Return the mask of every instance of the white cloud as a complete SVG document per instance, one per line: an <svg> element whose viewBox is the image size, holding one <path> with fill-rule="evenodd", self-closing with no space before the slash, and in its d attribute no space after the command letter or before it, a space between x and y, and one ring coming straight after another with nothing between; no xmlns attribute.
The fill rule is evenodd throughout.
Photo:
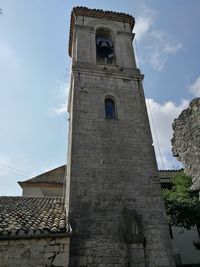
<svg viewBox="0 0 200 267"><path fill-rule="evenodd" d="M57 81L57 84L56 91L62 99L64 97L67 98L68 98L69 84L69 82Z"/></svg>
<svg viewBox="0 0 200 267"><path fill-rule="evenodd" d="M149 61L152 66L155 70L160 71L162 70L166 63L166 61L165 57L164 57L162 52L158 50L159 51L155 50L150 57Z"/></svg>
<svg viewBox="0 0 200 267"><path fill-rule="evenodd" d="M175 118L178 117L182 110L188 107L189 103L189 101L188 100L184 100L178 105L171 101L169 101L163 104L161 104L152 99L146 99L147 108L149 116L150 123L152 135L153 135L153 141L159 168L163 169L163 167L162 160L164 163L165 168L173 168L177 163L172 162L172 157L170 160L171 150L171 140L173 132L172 128L172 124ZM163 158L160 157L159 148L160 146L160 150L162 157ZM158 148L158 144L159 142L159 146ZM153 116L153 121L152 119ZM156 129L156 134L155 132ZM158 138L158 143L157 141Z"/></svg>
<svg viewBox="0 0 200 267"><path fill-rule="evenodd" d="M142 11L143 15L136 18L136 22L135 26L134 31L136 35L137 40L140 40L146 36L144 35L146 35L153 24L155 15L157 13L154 10L150 9L145 6L143 6Z"/></svg>
<svg viewBox="0 0 200 267"><path fill-rule="evenodd" d="M151 54L149 58L149 61L153 68L158 71L161 71L164 67L170 55L175 54L182 48L182 44L181 43L177 41L168 34L164 32L158 30L154 30L149 33L149 40L152 45L148 45L149 51Z"/></svg>
<svg viewBox="0 0 200 267"><path fill-rule="evenodd" d="M166 33L159 31L151 31L149 34L149 41L152 45L153 46L149 46L149 52L151 52L151 54L149 58L149 61L153 68L158 71L161 71L164 67L170 55L175 54L182 48L182 44L176 40Z"/></svg>
<svg viewBox="0 0 200 267"><path fill-rule="evenodd" d="M171 54L176 54L177 51L182 48L182 44L179 42L175 40L168 34L164 32L156 30L155 32L155 30L150 33L153 38L162 45L162 51Z"/></svg>
<svg viewBox="0 0 200 267"><path fill-rule="evenodd" d="M140 47L142 47L142 59L141 57L142 63L148 63L157 71L161 71L164 67L170 55L175 54L182 48L182 44L171 36L161 29L157 29L155 26L156 22L156 11L145 6L143 6L141 12L143 16L136 17L136 25L134 30L136 34L136 40L140 42ZM138 58L138 56L135 57Z"/></svg>
<svg viewBox="0 0 200 267"><path fill-rule="evenodd" d="M194 83L188 86L190 92L196 97L200 97L200 76L199 76Z"/></svg>
<svg viewBox="0 0 200 267"><path fill-rule="evenodd" d="M54 111L56 115L60 115L67 112L67 103L65 104L60 104L60 106L56 108L54 108Z"/></svg>
<svg viewBox="0 0 200 267"><path fill-rule="evenodd" d="M58 81L57 81L56 94L62 102L62 103L59 104L57 108L56 106L53 110L53 114L58 116L67 113L68 96L69 92L69 84L68 82Z"/></svg>
<svg viewBox="0 0 200 267"><path fill-rule="evenodd" d="M171 54L176 54L176 52L182 48L182 44L178 42L174 42L176 43L166 43L164 48L163 51L168 53Z"/></svg>

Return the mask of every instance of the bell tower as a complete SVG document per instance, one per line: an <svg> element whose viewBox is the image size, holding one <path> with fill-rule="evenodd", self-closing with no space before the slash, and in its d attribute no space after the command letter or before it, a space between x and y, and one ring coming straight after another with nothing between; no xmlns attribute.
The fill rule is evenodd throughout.
<svg viewBox="0 0 200 267"><path fill-rule="evenodd" d="M77 7L71 13L69 53L72 59L71 83L68 106L69 122L68 168L66 182L66 204L68 215L72 228L72 234L70 248L70 267L105 267L123 267L127 266L136 267L174 267L171 249L171 245L166 218L164 205L162 200L157 168L145 102L142 84L143 76L137 68L132 43L134 36L132 32L134 25L134 18L128 14Z"/></svg>

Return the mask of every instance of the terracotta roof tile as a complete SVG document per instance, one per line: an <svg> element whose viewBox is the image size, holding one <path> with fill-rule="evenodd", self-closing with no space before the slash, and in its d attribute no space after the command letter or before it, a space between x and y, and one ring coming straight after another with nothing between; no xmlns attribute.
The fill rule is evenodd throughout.
<svg viewBox="0 0 200 267"><path fill-rule="evenodd" d="M0 197L0 239L6 236L35 235L39 234L70 233L70 226L67 220L66 221L66 216L63 199L61 198L47 198L25 197Z"/></svg>

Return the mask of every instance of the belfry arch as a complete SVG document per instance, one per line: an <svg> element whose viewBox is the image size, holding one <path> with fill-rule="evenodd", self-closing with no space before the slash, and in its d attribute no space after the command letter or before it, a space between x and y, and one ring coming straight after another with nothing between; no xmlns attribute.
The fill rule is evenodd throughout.
<svg viewBox="0 0 200 267"><path fill-rule="evenodd" d="M115 56L114 39L114 35L111 30L110 30L106 28L99 28L97 29L96 30L96 55L97 63L112 64L114 64L115 60Z"/></svg>

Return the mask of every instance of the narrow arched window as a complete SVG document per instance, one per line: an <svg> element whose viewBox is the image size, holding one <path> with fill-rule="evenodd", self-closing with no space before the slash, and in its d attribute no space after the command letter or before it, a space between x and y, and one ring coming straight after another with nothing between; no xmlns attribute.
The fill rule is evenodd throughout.
<svg viewBox="0 0 200 267"><path fill-rule="evenodd" d="M109 98L108 98L106 99L105 100L105 118L108 119L116 119L116 114L115 103L113 99Z"/></svg>

